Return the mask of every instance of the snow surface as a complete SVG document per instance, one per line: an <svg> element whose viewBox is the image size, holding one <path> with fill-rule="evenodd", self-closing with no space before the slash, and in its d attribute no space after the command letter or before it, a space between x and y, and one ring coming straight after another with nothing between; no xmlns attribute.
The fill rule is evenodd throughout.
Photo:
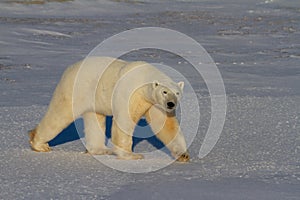
<svg viewBox="0 0 300 200"><path fill-rule="evenodd" d="M104 1L96 0L90 1L77 0L40 4L30 4L14 3L19 1L1 1L0 6L0 135L1 139L0 172L0 199L203 199L300 199L300 125L299 121L300 111L300 4L298 0L253 0L241 2L237 0L211 1ZM193 160L187 164L174 163L165 168L151 173L135 174L120 172L106 166L91 156L83 153L84 147L72 125L63 132L63 136L52 141L53 151L49 153L36 153L29 149L27 132L37 124L45 112L53 91L62 73L67 66L83 58L97 45L105 39L124 30L147 26L157 26L173 29L189 35L205 47L217 64L224 79L228 101L228 108L225 125L221 137L211 153L201 160L197 156L210 120L210 99L205 83L184 60L166 52L150 50L142 50L127 54L123 57L130 60L143 60L167 64L182 72L197 93L201 115L198 133L189 149ZM140 141L136 140L135 152L143 152L155 150L155 141ZM140 166L148 167L149 160L139 162ZM106 157L111 162L123 163L110 156ZM162 162L158 157L153 162ZM78 124L83 124L79 118Z"/></svg>

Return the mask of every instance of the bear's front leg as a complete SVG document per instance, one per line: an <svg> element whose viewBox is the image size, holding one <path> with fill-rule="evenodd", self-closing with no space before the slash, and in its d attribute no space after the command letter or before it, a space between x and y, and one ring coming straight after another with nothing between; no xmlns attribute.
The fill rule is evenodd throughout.
<svg viewBox="0 0 300 200"><path fill-rule="evenodd" d="M190 159L189 153L187 152L186 143L183 135L178 124L176 117L167 117L164 125L161 131L156 134L156 137L162 141L167 147L171 152L172 156L178 160L176 161L183 162L188 162Z"/></svg>
<svg viewBox="0 0 300 200"><path fill-rule="evenodd" d="M112 131L112 142L114 146L114 152L120 160L121 159L128 160L132 160L143 159L143 155L141 154L137 154L132 152L132 143L133 145L132 137L133 129L131 133L126 133L120 129L115 121L116 120L113 120Z"/></svg>
<svg viewBox="0 0 300 200"><path fill-rule="evenodd" d="M144 94L141 90L137 90L130 96L129 103L129 107L125 106L127 102L115 104L114 107L115 113L113 113L112 136L112 141L114 145L114 152L118 157L120 159L124 159L128 160L133 159L143 159L143 154L136 154L132 152L133 140L132 142L133 133L137 123L140 119L150 107L151 103L147 102L144 98ZM121 95L119 98L124 100L124 96L125 98L129 94L121 92L117 94Z"/></svg>
<svg viewBox="0 0 300 200"><path fill-rule="evenodd" d="M185 139L180 129L178 121L175 115L175 113L167 113L154 106L146 113L146 118L157 138L163 142L166 147L170 150L173 157L177 159L177 161L182 162L188 162L190 159L189 153L187 151Z"/></svg>

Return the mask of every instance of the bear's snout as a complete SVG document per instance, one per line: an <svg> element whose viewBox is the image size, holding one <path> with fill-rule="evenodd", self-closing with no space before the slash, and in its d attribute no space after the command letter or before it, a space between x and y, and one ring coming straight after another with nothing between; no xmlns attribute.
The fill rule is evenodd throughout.
<svg viewBox="0 0 300 200"><path fill-rule="evenodd" d="M175 103L171 102L167 102L168 109L171 109L175 107Z"/></svg>

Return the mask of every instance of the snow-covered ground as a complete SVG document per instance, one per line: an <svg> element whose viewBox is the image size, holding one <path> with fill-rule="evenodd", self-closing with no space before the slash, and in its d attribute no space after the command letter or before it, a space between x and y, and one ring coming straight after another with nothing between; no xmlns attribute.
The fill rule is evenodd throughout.
<svg viewBox="0 0 300 200"><path fill-rule="evenodd" d="M0 150L0 199L203 199L299 199L300 195L300 64L300 4L298 0L251 0L242 2L237 0L208 1L117 1L83 0L47 2L39 4L21 3L30 1L12 1L0 2L0 135L1 139ZM192 85L198 96L201 116L198 133L189 149L193 160L187 164L174 163L156 172L137 174L125 173L109 168L91 156L83 153L85 147L78 139L73 125L63 132L65 136L52 142L53 151L49 153L34 153L29 149L27 132L37 124L45 112L53 91L62 73L67 66L83 58L97 45L110 36L129 29L148 26L156 26L177 30L193 38L205 47L217 64L224 80L228 101L228 108L224 129L217 144L209 155L202 159L198 159L198 153L210 121L210 98L204 81L192 71L184 61L173 55L162 51L146 50L134 52L123 57L129 59L162 62L182 71ZM148 141L137 141L135 151L145 152L155 149ZM148 167L147 161L140 161L139 165ZM107 157L114 163L115 157Z"/></svg>

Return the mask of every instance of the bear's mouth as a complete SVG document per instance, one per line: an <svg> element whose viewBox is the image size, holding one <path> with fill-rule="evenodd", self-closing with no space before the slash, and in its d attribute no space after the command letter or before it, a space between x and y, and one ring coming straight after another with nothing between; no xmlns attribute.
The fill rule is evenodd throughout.
<svg viewBox="0 0 300 200"><path fill-rule="evenodd" d="M174 110L176 108L172 107L167 107L168 110Z"/></svg>
<svg viewBox="0 0 300 200"><path fill-rule="evenodd" d="M176 108L177 107L171 107L173 108L168 107L164 110L166 110L166 112L170 113L174 111Z"/></svg>
<svg viewBox="0 0 300 200"><path fill-rule="evenodd" d="M167 107L166 112L171 113L175 110L174 108L170 109L168 108Z"/></svg>
<svg viewBox="0 0 300 200"><path fill-rule="evenodd" d="M173 107L165 106L157 104L155 105L158 109L159 108L164 111L170 113L174 112L174 111L176 108L176 106Z"/></svg>

